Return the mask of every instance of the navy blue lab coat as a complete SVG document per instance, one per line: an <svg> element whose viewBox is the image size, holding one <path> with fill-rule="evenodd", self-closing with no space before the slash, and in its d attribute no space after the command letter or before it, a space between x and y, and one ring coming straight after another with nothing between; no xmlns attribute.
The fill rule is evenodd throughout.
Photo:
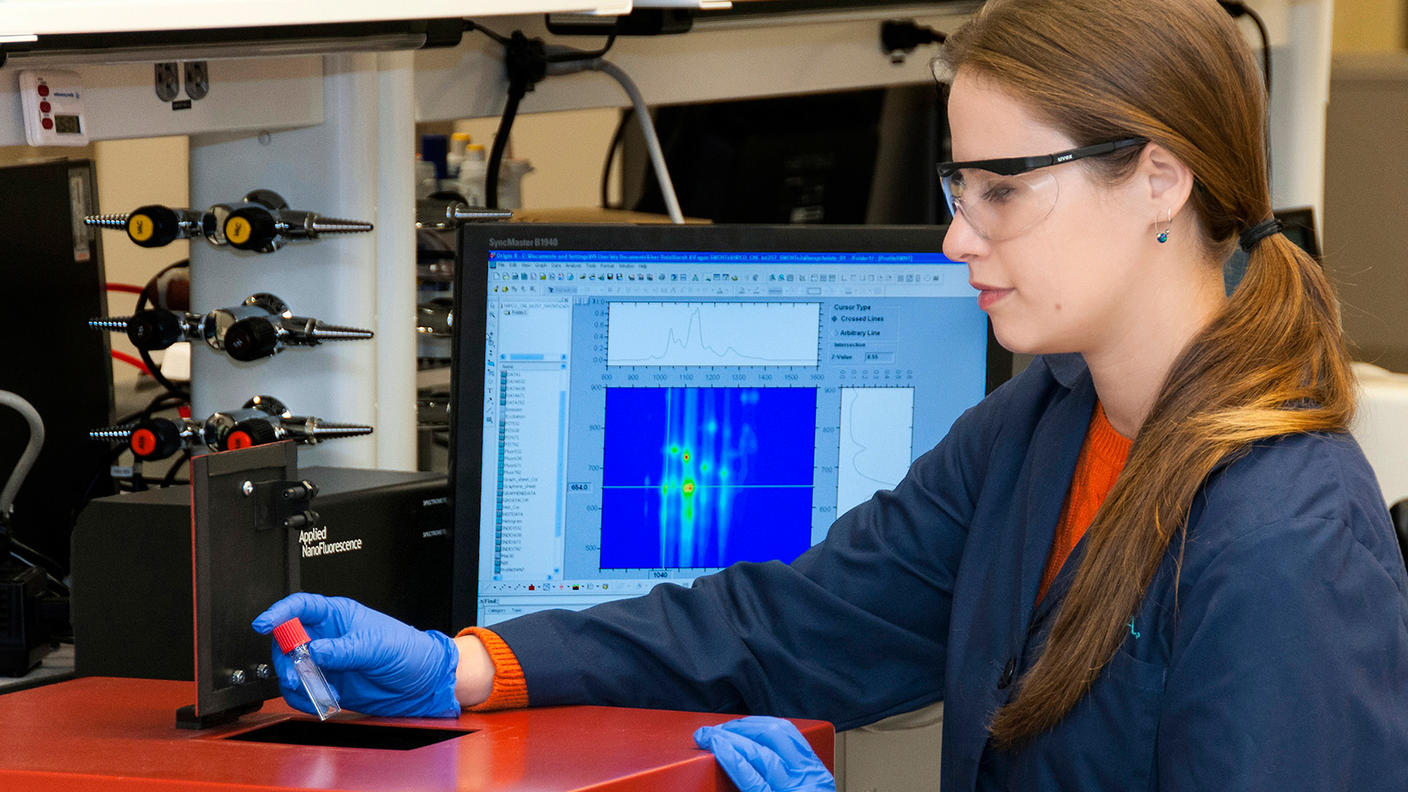
<svg viewBox="0 0 1408 792"><path fill-rule="evenodd" d="M830 720L843 729L945 700L941 785L944 790L1408 790L1408 577L1373 473L1351 436L1340 434L1295 435L1264 442L1211 474L1192 505L1181 572L1176 568L1177 538L1151 584L1121 648L1084 697L1054 730L1009 753L988 746L986 725L1037 655L1075 571L1069 561L1039 605L1037 588L1097 395L1079 356L1043 357L961 417L941 444L916 461L900 485L841 516L824 540L792 563L739 564L685 588L667 584L638 599L605 604L580 613L550 611L495 625L523 666L532 705L583 703L772 714Z"/></svg>

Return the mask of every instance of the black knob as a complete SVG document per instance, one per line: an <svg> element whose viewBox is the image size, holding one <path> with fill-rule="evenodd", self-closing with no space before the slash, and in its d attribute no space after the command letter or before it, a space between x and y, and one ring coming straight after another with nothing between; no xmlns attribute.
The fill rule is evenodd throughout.
<svg viewBox="0 0 1408 792"><path fill-rule="evenodd" d="M133 431L129 438L128 446L139 460L156 460L168 457L180 450L183 445L180 428L176 423L167 419L157 418L142 422Z"/></svg>
<svg viewBox="0 0 1408 792"><path fill-rule="evenodd" d="M181 236L180 218L174 210L162 205L146 205L138 208L129 213L126 226L128 236L137 245L150 248L164 246Z"/></svg>
<svg viewBox="0 0 1408 792"><path fill-rule="evenodd" d="M236 450L273 442L278 439L275 428L269 422L259 419L250 419L237 423L222 440L220 444L223 450Z"/></svg>
<svg viewBox="0 0 1408 792"><path fill-rule="evenodd" d="M144 350L159 350L164 349L185 338L185 328L182 319L173 312L159 310L146 310L136 314L128 320L127 335L134 345Z"/></svg>
<svg viewBox="0 0 1408 792"><path fill-rule="evenodd" d="M237 321L228 328L223 337L223 345L225 350L233 359L241 361L251 361L274 355L279 350L277 330L269 319L255 316Z"/></svg>
<svg viewBox="0 0 1408 792"><path fill-rule="evenodd" d="M224 222L223 232L227 241L231 246L241 250L259 251L270 249L270 245L278 235L274 216L264 208L251 206L233 210Z"/></svg>

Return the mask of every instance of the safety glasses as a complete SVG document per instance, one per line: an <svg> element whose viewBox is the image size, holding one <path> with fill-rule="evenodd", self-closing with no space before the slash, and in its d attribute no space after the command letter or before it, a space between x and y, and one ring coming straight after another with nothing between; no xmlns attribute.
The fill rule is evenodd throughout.
<svg viewBox="0 0 1408 792"><path fill-rule="evenodd" d="M955 217L961 214L980 236L990 241L1003 241L1020 235L1047 217L1054 208L1059 193L1058 184L1054 174L1044 169L1080 159L1104 155L1148 142L1141 138L1129 138L1072 149L1049 155L941 163L936 167L949 210Z"/></svg>

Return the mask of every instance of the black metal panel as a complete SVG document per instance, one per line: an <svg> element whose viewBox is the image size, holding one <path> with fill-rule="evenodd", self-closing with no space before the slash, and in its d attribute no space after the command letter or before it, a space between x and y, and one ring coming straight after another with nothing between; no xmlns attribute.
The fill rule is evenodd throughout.
<svg viewBox="0 0 1408 792"><path fill-rule="evenodd" d="M45 447L17 497L13 526L16 537L66 566L69 537L75 515L88 498L114 492L107 468L108 444L88 440L87 431L111 424L113 393L110 351L107 334L89 329L86 320L106 314L105 281L98 235L83 225L83 215L98 212L93 164L86 160L68 160L0 168L0 293L5 304L0 312L0 337L5 339L5 363L0 368L0 389L15 392L33 404L44 420ZM0 409L0 475L6 475L25 447L30 432L22 417L8 409Z"/></svg>
<svg viewBox="0 0 1408 792"><path fill-rule="evenodd" d="M245 710L279 694L277 679L269 672L261 678L256 669L270 666L272 659L269 639L254 632L249 624L270 604L298 587L297 534L277 523L277 510L271 507L283 487L297 478L296 448L287 442L197 457L191 464L191 503L195 642L196 718L219 718L219 713Z"/></svg>

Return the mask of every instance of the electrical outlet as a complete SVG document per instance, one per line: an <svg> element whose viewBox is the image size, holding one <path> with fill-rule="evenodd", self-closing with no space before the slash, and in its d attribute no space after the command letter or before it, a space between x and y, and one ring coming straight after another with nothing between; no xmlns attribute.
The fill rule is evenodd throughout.
<svg viewBox="0 0 1408 792"><path fill-rule="evenodd" d="M180 87L180 77L176 62L162 62L154 64L154 71L155 93L162 102L170 102L175 100L179 93Z"/></svg>
<svg viewBox="0 0 1408 792"><path fill-rule="evenodd" d="M193 100L199 100L205 97L209 91L209 73L206 61L192 61L184 63L184 79L185 91L188 97Z"/></svg>

